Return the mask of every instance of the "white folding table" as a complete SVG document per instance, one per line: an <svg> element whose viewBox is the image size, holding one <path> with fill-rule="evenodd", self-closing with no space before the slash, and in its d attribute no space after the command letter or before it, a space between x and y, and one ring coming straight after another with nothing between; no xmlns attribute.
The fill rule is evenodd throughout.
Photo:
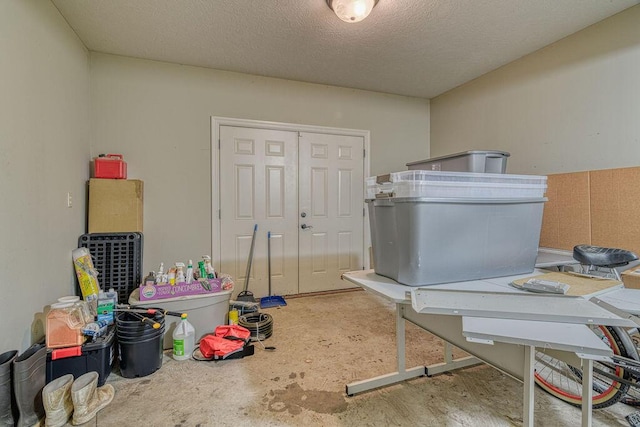
<svg viewBox="0 0 640 427"><path fill-rule="evenodd" d="M450 302L442 301L442 307L421 307L412 306L412 293L415 300L418 289L399 284L391 279L375 274L373 270L343 273L343 278L396 304L396 327L397 371L389 374L351 383L346 386L347 396L422 376L428 376L484 362L524 383L523 406L523 421L525 426L533 426L534 374L535 348L540 347L570 354L584 360L583 397L582 426L591 426L593 360L611 357L612 351L589 328L578 315L571 318L570 314L554 322L512 318L499 318L500 313L486 315L480 309L456 313L449 309L442 309ZM428 366L420 366L408 369L405 365L405 319L445 341L444 362ZM458 292L465 295L471 292L510 294L515 298L530 294L509 285L512 281L547 272L541 269L529 274L514 276L428 286L424 288L448 296L447 292ZM605 312L594 311L600 324L634 325L632 321L601 310ZM461 359L453 359L451 345L459 348L472 355Z"/></svg>
<svg viewBox="0 0 640 427"><path fill-rule="evenodd" d="M573 257L573 252L571 251L549 248L539 247L538 249L535 267L540 268L548 268L555 267L563 272L565 266L576 265L580 264Z"/></svg>

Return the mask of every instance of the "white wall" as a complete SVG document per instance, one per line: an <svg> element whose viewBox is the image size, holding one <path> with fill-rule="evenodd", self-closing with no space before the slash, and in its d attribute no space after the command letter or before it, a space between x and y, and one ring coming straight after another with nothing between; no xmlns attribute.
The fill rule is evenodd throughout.
<svg viewBox="0 0 640 427"><path fill-rule="evenodd" d="M0 234L2 241L0 248L0 353L12 349L23 349L43 335L43 325L37 313L60 296L75 294L71 252L85 228L85 183L88 176L89 146L89 53L50 2L38 0L2 0L0 4L0 198ZM73 208L67 208L67 191L73 194Z"/></svg>
<svg viewBox="0 0 640 427"><path fill-rule="evenodd" d="M431 154L436 156L474 149L497 149L511 152L512 156L508 161L508 172L519 173L544 174L640 165L640 6L636 6L555 43L543 49L433 99L431 103Z"/></svg>
<svg viewBox="0 0 640 427"><path fill-rule="evenodd" d="M144 271L156 270L159 262L172 263L189 258L198 259L204 254L211 253L211 197L210 172L211 116L216 116L367 130L371 131L371 175L405 169L405 162L429 157L429 100L412 98L282 80L102 54L91 53L91 84L92 156L109 152L123 153L128 164L128 177L145 181L144 208Z"/></svg>

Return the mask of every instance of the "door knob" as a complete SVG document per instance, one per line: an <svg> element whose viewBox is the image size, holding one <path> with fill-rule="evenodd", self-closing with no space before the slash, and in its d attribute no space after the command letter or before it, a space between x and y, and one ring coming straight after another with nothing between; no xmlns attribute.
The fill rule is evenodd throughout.
<svg viewBox="0 0 640 427"><path fill-rule="evenodd" d="M309 229L314 227L312 226L310 226L306 224L302 224L301 227L304 231L304 229Z"/></svg>

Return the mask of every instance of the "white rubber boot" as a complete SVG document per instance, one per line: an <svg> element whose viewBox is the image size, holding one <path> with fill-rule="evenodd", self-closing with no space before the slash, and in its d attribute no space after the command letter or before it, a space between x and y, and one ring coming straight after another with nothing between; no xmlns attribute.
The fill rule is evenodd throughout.
<svg viewBox="0 0 640 427"><path fill-rule="evenodd" d="M71 397L71 387L74 380L73 375L68 374L54 380L49 383L43 388L42 395L44 408L46 413L45 427L60 427L65 425L71 416L73 411L73 403Z"/></svg>
<svg viewBox="0 0 640 427"><path fill-rule="evenodd" d="M79 425L87 422L96 416L97 412L108 405L113 399L115 391L111 384L107 384L97 389L97 384L99 376L97 372L90 372L81 376L74 381L71 387L71 393L74 409L72 421L72 425Z"/></svg>

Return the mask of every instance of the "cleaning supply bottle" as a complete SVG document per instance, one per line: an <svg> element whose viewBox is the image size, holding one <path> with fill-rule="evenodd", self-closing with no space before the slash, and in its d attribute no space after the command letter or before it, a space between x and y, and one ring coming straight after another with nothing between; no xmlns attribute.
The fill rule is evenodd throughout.
<svg viewBox="0 0 640 427"><path fill-rule="evenodd" d="M156 283L158 284L167 283L168 279L167 281L166 275L164 272L164 264L165 263L161 262L157 273L156 274Z"/></svg>
<svg viewBox="0 0 640 427"><path fill-rule="evenodd" d="M199 261L198 264L199 269L199 273L198 278L201 279L205 279L207 278L207 274L204 261Z"/></svg>
<svg viewBox="0 0 640 427"><path fill-rule="evenodd" d="M144 279L144 284L145 286L154 285L156 282L156 275L154 271L151 271Z"/></svg>
<svg viewBox="0 0 640 427"><path fill-rule="evenodd" d="M99 293L97 309L97 321L105 320L109 324L113 324L114 320L114 312L116 308L118 300L117 292L111 287L108 292L101 292Z"/></svg>
<svg viewBox="0 0 640 427"><path fill-rule="evenodd" d="M187 284L191 284L194 278L192 260L189 260L187 267L185 280Z"/></svg>
<svg viewBox="0 0 640 427"><path fill-rule="evenodd" d="M184 270L185 264L181 262L177 262L176 265L176 283L185 283L186 279L185 277Z"/></svg>
<svg viewBox="0 0 640 427"><path fill-rule="evenodd" d="M188 322L186 313L183 313L181 317L182 319L176 328L173 333L173 358L180 361L190 359L195 346L195 328Z"/></svg>
<svg viewBox="0 0 640 427"><path fill-rule="evenodd" d="M206 278L212 279L216 277L215 269L213 267L211 263L211 257L207 255L202 256L205 266Z"/></svg>
<svg viewBox="0 0 640 427"><path fill-rule="evenodd" d="M169 269L167 277L168 277L168 282L171 286L175 285L176 281L176 276L177 268L174 266Z"/></svg>

